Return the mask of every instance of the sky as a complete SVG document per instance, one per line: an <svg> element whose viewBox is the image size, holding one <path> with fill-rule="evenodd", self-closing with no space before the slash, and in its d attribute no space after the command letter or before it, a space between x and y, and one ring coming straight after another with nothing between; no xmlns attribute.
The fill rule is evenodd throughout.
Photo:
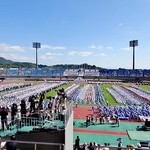
<svg viewBox="0 0 150 150"><path fill-rule="evenodd" d="M150 69L150 58L149 60L150 52L150 0L0 0L0 56L10 60L22 62L29 62L36 63L36 51L33 47L33 42L40 42L42 47L38 49L38 64L49 65L49 66L57 64L77 64L88 63L88 64L110 69L116 69L121 68L132 69L133 63L133 51L132 47L129 47L129 41L134 40L138 40L138 45L135 49L135 69Z"/></svg>

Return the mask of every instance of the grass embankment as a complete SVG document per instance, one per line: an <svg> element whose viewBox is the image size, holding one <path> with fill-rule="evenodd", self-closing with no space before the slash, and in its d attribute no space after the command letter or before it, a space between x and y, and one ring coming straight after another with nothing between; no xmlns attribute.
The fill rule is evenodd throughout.
<svg viewBox="0 0 150 150"><path fill-rule="evenodd" d="M108 102L109 105L114 105L112 106L117 105L118 105L118 104L108 91L107 92L106 88L110 88L111 90L112 86L110 85L100 85L100 87L102 91L105 101Z"/></svg>

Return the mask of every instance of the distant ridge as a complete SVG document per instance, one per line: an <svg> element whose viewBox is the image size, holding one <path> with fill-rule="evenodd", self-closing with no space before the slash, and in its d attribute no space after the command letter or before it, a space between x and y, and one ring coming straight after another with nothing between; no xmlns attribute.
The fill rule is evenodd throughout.
<svg viewBox="0 0 150 150"><path fill-rule="evenodd" d="M90 65L86 63L83 64L58 64L50 66L40 64L39 63L38 68L43 68L58 69L77 69L81 68L90 69L99 69L101 68L94 65ZM36 64L28 62L17 62L5 59L6 58L0 57L0 68L35 68L36 66Z"/></svg>
<svg viewBox="0 0 150 150"><path fill-rule="evenodd" d="M17 62L3 58L4 57L0 57L0 68L24 68L22 67L27 68L31 68L35 67L35 64L26 62Z"/></svg>
<svg viewBox="0 0 150 150"><path fill-rule="evenodd" d="M13 61L5 59L6 58L0 57L0 64L10 64L15 63Z"/></svg>

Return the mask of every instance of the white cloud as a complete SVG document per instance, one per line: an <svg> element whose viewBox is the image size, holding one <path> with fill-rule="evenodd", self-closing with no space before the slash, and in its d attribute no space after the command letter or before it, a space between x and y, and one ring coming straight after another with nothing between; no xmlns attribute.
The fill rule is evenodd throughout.
<svg viewBox="0 0 150 150"><path fill-rule="evenodd" d="M107 46L106 49L109 50L113 50L113 47L109 46Z"/></svg>
<svg viewBox="0 0 150 150"><path fill-rule="evenodd" d="M58 50L65 50L66 48L67 47L59 46L54 46L43 44L45 45L41 45L41 48L45 49Z"/></svg>
<svg viewBox="0 0 150 150"><path fill-rule="evenodd" d="M102 45L98 45L97 48L98 49L102 49L104 47Z"/></svg>
<svg viewBox="0 0 150 150"><path fill-rule="evenodd" d="M107 55L103 53L98 53L96 54L95 55L95 56L99 56L106 57Z"/></svg>
<svg viewBox="0 0 150 150"><path fill-rule="evenodd" d="M97 45L92 45L90 46L89 47L89 48L94 49L98 48L95 46Z"/></svg>
<svg viewBox="0 0 150 150"><path fill-rule="evenodd" d="M92 53L94 52L86 51L81 51L83 52L75 51L71 51L67 53L67 54L71 56L75 56L78 55L76 56L86 57L94 54Z"/></svg>
<svg viewBox="0 0 150 150"><path fill-rule="evenodd" d="M62 56L64 54L60 53L51 53L49 52L45 54L48 56Z"/></svg>
<svg viewBox="0 0 150 150"><path fill-rule="evenodd" d="M71 51L67 53L67 54L71 56L78 55L78 52L76 51Z"/></svg>
<svg viewBox="0 0 150 150"><path fill-rule="evenodd" d="M83 57L85 57L89 56L93 54L93 52L87 52L89 51L85 52L87 51L83 52L80 52L79 55Z"/></svg>
<svg viewBox="0 0 150 150"><path fill-rule="evenodd" d="M51 60L55 58L51 55L43 55L39 57L41 58L39 59L46 60Z"/></svg>
<svg viewBox="0 0 150 150"><path fill-rule="evenodd" d="M24 52L25 48L17 45L11 45L4 43L0 43L0 50L3 51L15 51Z"/></svg>
<svg viewBox="0 0 150 150"><path fill-rule="evenodd" d="M101 45L94 45L94 44L88 47L91 49L102 49L104 47Z"/></svg>
<svg viewBox="0 0 150 150"><path fill-rule="evenodd" d="M94 44L88 47L88 48L92 49L103 50L101 49L105 50L103 49L112 50L114 49L114 48L110 46L95 45Z"/></svg>
<svg viewBox="0 0 150 150"><path fill-rule="evenodd" d="M51 60L54 59L52 60L57 59L58 56L62 56L64 54L60 53L49 53L51 52L44 54L46 55L42 55L41 54L40 59L47 60Z"/></svg>
<svg viewBox="0 0 150 150"><path fill-rule="evenodd" d="M14 61L23 62L34 62L34 59L29 57L23 56L19 56L15 54L9 54L11 53L4 54L6 53L1 53L0 56L6 59Z"/></svg>
<svg viewBox="0 0 150 150"><path fill-rule="evenodd" d="M132 50L131 47L127 47L125 48L121 48L121 50L126 51L131 51Z"/></svg>

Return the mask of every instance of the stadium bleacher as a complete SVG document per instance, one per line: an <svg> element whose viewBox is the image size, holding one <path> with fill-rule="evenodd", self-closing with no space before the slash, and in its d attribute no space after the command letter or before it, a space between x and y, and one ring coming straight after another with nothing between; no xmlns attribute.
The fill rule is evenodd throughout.
<svg viewBox="0 0 150 150"><path fill-rule="evenodd" d="M44 69L38 68L40 69L30 68L24 68L20 69L16 68L11 68L9 69L3 69L3 75L10 76L17 76L21 75L30 76L38 75L49 76L55 76L59 75L66 76L91 76L114 77L150 77L150 70L146 69L134 69L136 70L128 69L94 69L82 69L84 68L78 69Z"/></svg>

